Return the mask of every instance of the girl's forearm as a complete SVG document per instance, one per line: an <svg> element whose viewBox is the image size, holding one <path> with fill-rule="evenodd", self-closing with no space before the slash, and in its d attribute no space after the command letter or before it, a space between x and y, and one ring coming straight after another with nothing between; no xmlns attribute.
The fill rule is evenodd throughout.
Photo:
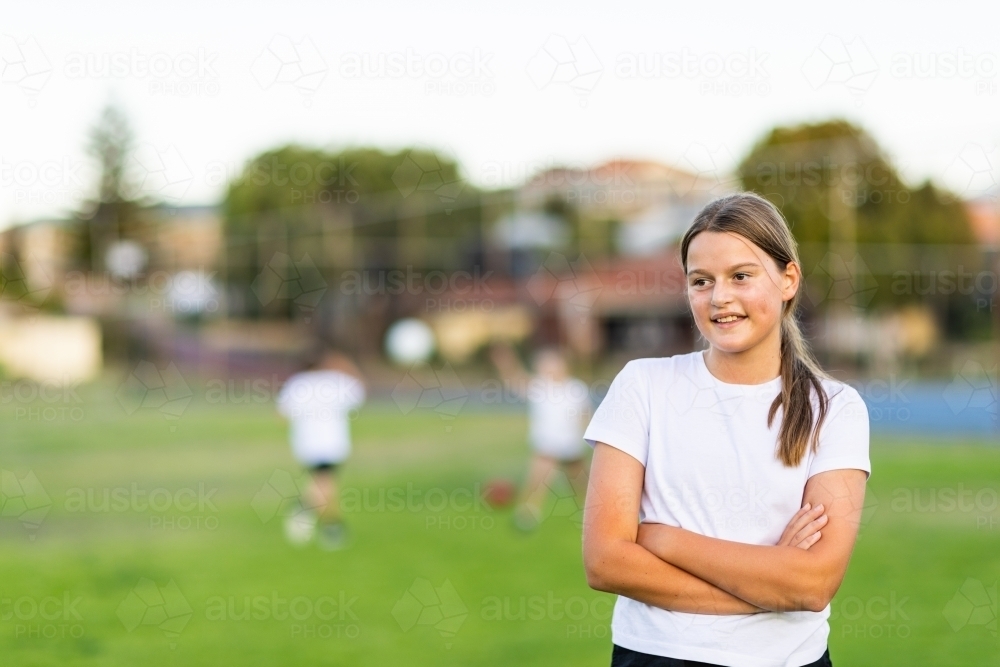
<svg viewBox="0 0 1000 667"><path fill-rule="evenodd" d="M832 596L829 576L821 562L810 552L796 547L751 545L708 537L679 528L658 524L642 524L637 542L661 559L745 601L763 609L774 611L821 611Z"/></svg>
<svg viewBox="0 0 1000 667"><path fill-rule="evenodd" d="M587 554L585 561L590 586L596 589L617 594L667 610L699 614L730 615L759 613L763 610L661 559L646 549L633 542L623 540L608 545L598 554Z"/></svg>

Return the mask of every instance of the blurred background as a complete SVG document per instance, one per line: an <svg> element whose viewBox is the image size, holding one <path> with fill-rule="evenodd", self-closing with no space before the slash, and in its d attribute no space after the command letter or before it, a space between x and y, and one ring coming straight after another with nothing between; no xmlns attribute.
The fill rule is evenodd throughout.
<svg viewBox="0 0 1000 667"><path fill-rule="evenodd" d="M521 481L528 454L525 405L502 385L487 355L491 343L510 343L526 361L541 347L561 347L597 406L616 372L630 359L690 352L703 346L688 312L676 244L701 206L738 189L759 192L783 210L799 242L806 280L801 319L820 360L833 376L857 388L869 406L874 468L859 545L831 618L831 650L837 663L996 665L1000 538L997 365L1000 360L1000 57L990 3L961 3L950 11L898 3L774 8L667 6L654 3L475 6L449 3L254 3L39 3L10 8L0 35L0 384L0 640L6 664L272 664L278 656L318 664L608 664L611 597L587 589L579 556L579 502L566 484L553 484L540 529L525 537L510 530L509 512L489 494L499 480ZM333 554L285 544L279 515L304 483L273 402L284 382L320 344L354 357L368 383L368 403L350 417L355 451L343 472L344 513L355 534L350 548Z"/></svg>

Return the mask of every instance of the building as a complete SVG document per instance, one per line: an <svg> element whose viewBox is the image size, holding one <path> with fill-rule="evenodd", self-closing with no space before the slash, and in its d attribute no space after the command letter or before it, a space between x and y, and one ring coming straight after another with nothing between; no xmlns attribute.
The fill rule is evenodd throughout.
<svg viewBox="0 0 1000 667"><path fill-rule="evenodd" d="M491 241L509 258L503 265L518 285L519 299L535 311L537 343L563 343L583 357L605 354L665 355L688 350L694 345L694 331L688 312L677 244L696 214L707 203L727 190L716 175L697 174L652 161L612 160L588 169L554 168L539 173L514 193L515 211L497 222Z"/></svg>

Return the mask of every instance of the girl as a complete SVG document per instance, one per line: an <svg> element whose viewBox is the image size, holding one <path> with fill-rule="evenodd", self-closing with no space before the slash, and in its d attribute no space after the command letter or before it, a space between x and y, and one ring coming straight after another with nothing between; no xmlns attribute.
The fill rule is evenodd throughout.
<svg viewBox="0 0 1000 667"><path fill-rule="evenodd" d="M794 313L802 277L795 242L780 212L766 200L748 192L717 199L700 212L680 243L691 313L709 349L668 358L633 360L618 374L584 435L595 448L584 522L584 562L591 587L619 595L612 620L613 665L718 665L736 667L794 667L831 665L827 648L829 603L842 582L856 538L870 465L867 409L855 390L824 376L803 342Z"/></svg>
<svg viewBox="0 0 1000 667"><path fill-rule="evenodd" d="M347 535L341 519L337 483L338 468L350 454L349 414L364 402L365 390L360 371L345 355L335 351L326 351L306 370L290 377L279 394L277 402L279 412L290 421L292 451L297 461L310 471L310 482L298 506L286 519L286 534L293 543L302 544L311 540L318 520L320 525L318 544L327 551L345 547Z"/></svg>
<svg viewBox="0 0 1000 667"><path fill-rule="evenodd" d="M556 348L544 348L535 353L534 364L536 374L532 375L522 366L515 353L509 346L495 345L491 350L491 358L510 391L526 398L529 410L529 439L533 450L527 480L513 517L515 527L526 532L535 529L545 516L544 505L559 473L563 473L576 498L583 499L587 486L585 461L586 447L581 436L591 409L588 386L579 379L570 376L568 364L563 354ZM571 516L571 520L580 521L580 516Z"/></svg>

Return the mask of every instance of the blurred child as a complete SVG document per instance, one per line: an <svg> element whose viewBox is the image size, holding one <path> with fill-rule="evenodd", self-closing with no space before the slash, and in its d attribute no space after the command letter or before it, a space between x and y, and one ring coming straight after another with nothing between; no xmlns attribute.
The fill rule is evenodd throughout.
<svg viewBox="0 0 1000 667"><path fill-rule="evenodd" d="M587 385L580 380L570 376L566 359L557 348L545 348L536 352L534 359L535 374L531 375L522 365L514 351L508 346L495 345L491 350L491 358L509 389L527 400L529 412L529 440L533 451L526 482L514 514L514 524L518 529L529 531L537 527L543 517L543 508L552 484L559 473L563 472L581 506L586 492L587 478L584 456L587 448L583 439L583 430L588 420L591 407Z"/></svg>
<svg viewBox="0 0 1000 667"><path fill-rule="evenodd" d="M365 399L365 388L360 370L347 356L328 349L306 370L290 377L280 392L277 401L278 411L290 421L290 437L293 454L297 461L310 471L310 483L304 492L299 505L286 519L286 533L292 542L301 544L311 540L319 523L318 542L323 549L334 550L346 545L347 533L341 518L337 480L339 467L349 456L351 449L349 426L349 413L359 407Z"/></svg>

